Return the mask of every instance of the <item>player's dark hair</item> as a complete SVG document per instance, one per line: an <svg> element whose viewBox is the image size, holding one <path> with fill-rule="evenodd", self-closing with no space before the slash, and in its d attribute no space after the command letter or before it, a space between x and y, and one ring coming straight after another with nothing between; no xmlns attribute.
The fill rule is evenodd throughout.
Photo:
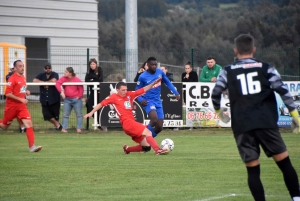
<svg viewBox="0 0 300 201"><path fill-rule="evenodd" d="M122 82L118 82L116 85L116 89L120 89L122 85L123 86L127 86L127 84L126 83L121 81Z"/></svg>
<svg viewBox="0 0 300 201"><path fill-rule="evenodd" d="M154 57L149 57L147 60L148 65L149 65L151 61L156 61L158 60Z"/></svg>
<svg viewBox="0 0 300 201"><path fill-rule="evenodd" d="M76 76L75 72L74 74L74 69L71 67L67 67L66 69L70 74L71 72L72 76Z"/></svg>
<svg viewBox="0 0 300 201"><path fill-rule="evenodd" d="M237 37L236 37L234 41L235 45L235 47L237 50L239 54L251 54L253 52L254 44L254 38L249 34L242 34Z"/></svg>
<svg viewBox="0 0 300 201"><path fill-rule="evenodd" d="M211 56L210 56L206 59L209 60L213 60L211 59L215 60L215 58Z"/></svg>
<svg viewBox="0 0 300 201"><path fill-rule="evenodd" d="M13 66L16 67L17 62L23 62L20 60L16 60L15 62L14 60Z"/></svg>
<svg viewBox="0 0 300 201"><path fill-rule="evenodd" d="M97 60L95 58L91 58L89 61L89 66L92 64L90 63L95 63L96 65L96 69L94 71L95 74L98 75L98 71ZM91 68L89 68L88 71L89 74L91 70Z"/></svg>

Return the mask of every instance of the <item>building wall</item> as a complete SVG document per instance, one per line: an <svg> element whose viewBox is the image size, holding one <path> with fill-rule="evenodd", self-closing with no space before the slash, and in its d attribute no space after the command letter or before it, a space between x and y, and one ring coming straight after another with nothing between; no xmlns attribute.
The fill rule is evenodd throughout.
<svg viewBox="0 0 300 201"><path fill-rule="evenodd" d="M4 42L25 45L25 38L48 38L48 48L49 55L47 59L52 63L54 69L61 75L64 71L65 67L72 66L80 77L83 78L87 68L86 64L87 60L86 53L88 48L92 50L91 57L98 58L98 5L96 0L10 0L0 0L0 42ZM31 66L32 69L40 68L42 71L42 66ZM27 58L28 60L35 58Z"/></svg>

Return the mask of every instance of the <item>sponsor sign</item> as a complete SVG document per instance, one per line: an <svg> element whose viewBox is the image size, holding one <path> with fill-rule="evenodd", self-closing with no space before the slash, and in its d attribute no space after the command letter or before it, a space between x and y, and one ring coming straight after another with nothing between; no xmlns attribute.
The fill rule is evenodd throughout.
<svg viewBox="0 0 300 201"><path fill-rule="evenodd" d="M231 127L231 121L227 123L221 122L217 116L214 110L211 97L212 93L215 83L194 83L185 83L186 87L186 126L189 127ZM225 91L222 96L221 101L221 107L227 108L228 115L230 116L230 106L229 102L228 93Z"/></svg>
<svg viewBox="0 0 300 201"><path fill-rule="evenodd" d="M280 96L276 93L275 92L276 98L279 118L278 123L277 123L279 127L290 127L291 125L292 119L289 112L287 108L283 102ZM298 109L298 112L300 112L300 82L294 81L288 81L283 83L285 84L291 95L292 96L297 109Z"/></svg>
<svg viewBox="0 0 300 201"><path fill-rule="evenodd" d="M185 83L186 87L186 126L191 127L231 127L231 122L226 124L220 121L214 111L211 98L212 90L215 84L213 83ZM287 108L279 95L275 93L277 103L278 111L279 118L277 123L279 127L291 127L291 117L289 112ZM287 82L283 82L289 91L300 114L300 82L294 81ZM221 103L221 107L227 108L228 115L230 116L230 106L228 97L228 93L224 92L222 96Z"/></svg>
<svg viewBox="0 0 300 201"><path fill-rule="evenodd" d="M162 87L161 100L162 100L165 117L164 122L164 127L179 127L183 126L182 113L182 103L181 99L177 102L175 95L162 83ZM100 109L99 121L101 126L116 127L121 127L120 121L118 116L113 106L109 105ZM141 123L148 124L150 120L148 118L147 114L136 99L133 104L133 114L136 121ZM116 83L100 83L100 102L112 93L116 92L115 91L115 87ZM172 83L180 94L182 94L182 83ZM127 83L128 91L134 91L137 83Z"/></svg>

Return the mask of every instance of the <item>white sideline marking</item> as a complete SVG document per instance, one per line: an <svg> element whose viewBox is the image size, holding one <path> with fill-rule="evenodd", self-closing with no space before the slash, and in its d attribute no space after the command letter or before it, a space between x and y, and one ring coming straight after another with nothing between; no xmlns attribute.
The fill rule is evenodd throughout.
<svg viewBox="0 0 300 201"><path fill-rule="evenodd" d="M235 194L227 194L227 195L212 197L199 200L193 200L196 201L208 201L220 199L228 197L232 197L237 195Z"/></svg>
<svg viewBox="0 0 300 201"><path fill-rule="evenodd" d="M207 201L216 200L224 198L238 196L247 197L251 197L251 194L226 194L228 195L218 196L212 197L199 200L192 200L195 201ZM289 197L284 195L279 195L265 194L265 197L280 197L284 198Z"/></svg>

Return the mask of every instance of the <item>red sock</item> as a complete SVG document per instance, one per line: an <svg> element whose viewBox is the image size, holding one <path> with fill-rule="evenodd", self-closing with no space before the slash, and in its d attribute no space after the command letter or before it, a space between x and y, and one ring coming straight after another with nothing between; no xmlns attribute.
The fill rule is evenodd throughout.
<svg viewBox="0 0 300 201"><path fill-rule="evenodd" d="M157 143L153 137L152 136L148 136L147 135L146 140L155 151L156 151L160 148L159 147Z"/></svg>
<svg viewBox="0 0 300 201"><path fill-rule="evenodd" d="M3 123L3 121L4 120L0 119L0 123Z"/></svg>
<svg viewBox="0 0 300 201"><path fill-rule="evenodd" d="M140 145L136 145L138 146L130 146L125 150L128 152L139 152L143 151L142 146Z"/></svg>
<svg viewBox="0 0 300 201"><path fill-rule="evenodd" d="M32 127L28 128L26 128L26 133L28 141L29 147L29 148L33 146L34 144L34 132Z"/></svg>

